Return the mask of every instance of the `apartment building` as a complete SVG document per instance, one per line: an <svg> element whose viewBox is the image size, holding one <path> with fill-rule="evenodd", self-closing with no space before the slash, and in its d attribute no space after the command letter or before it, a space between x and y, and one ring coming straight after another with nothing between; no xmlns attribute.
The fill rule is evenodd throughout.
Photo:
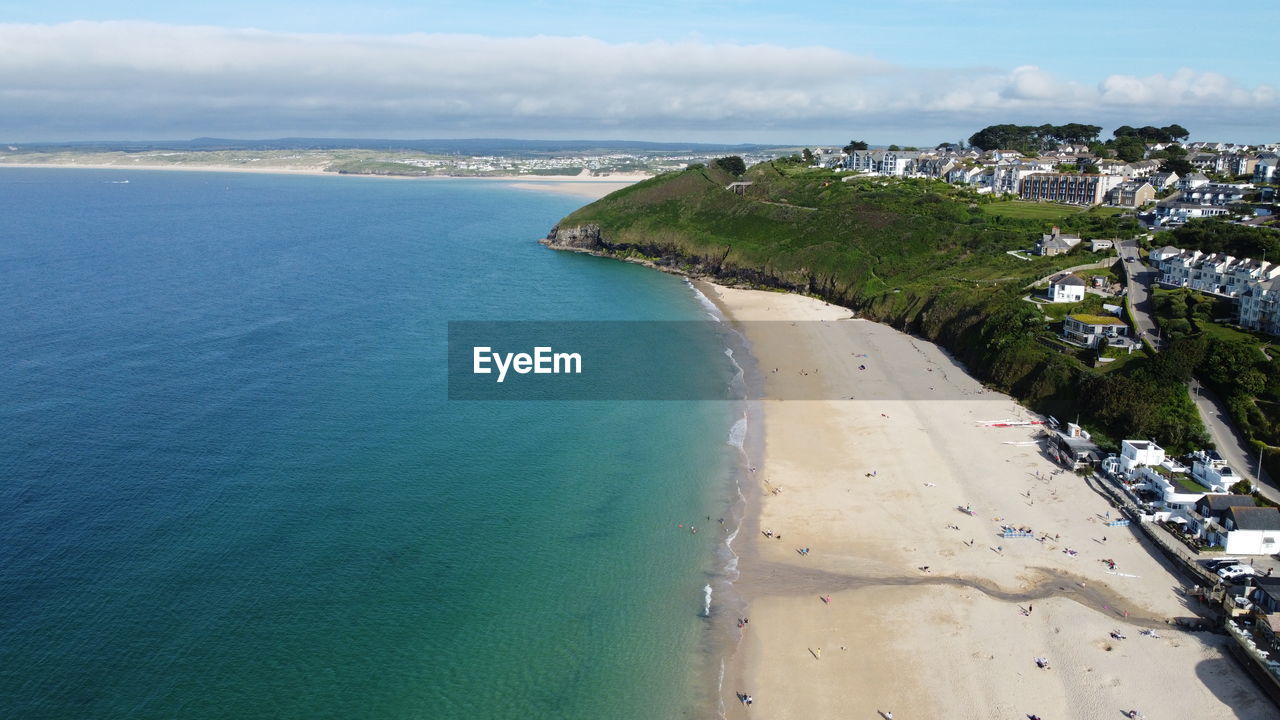
<svg viewBox="0 0 1280 720"><path fill-rule="evenodd" d="M1022 179L1019 195L1022 199L1048 201L1079 205L1097 205L1104 201L1106 193L1121 182L1120 177L1086 174L1034 173Z"/></svg>

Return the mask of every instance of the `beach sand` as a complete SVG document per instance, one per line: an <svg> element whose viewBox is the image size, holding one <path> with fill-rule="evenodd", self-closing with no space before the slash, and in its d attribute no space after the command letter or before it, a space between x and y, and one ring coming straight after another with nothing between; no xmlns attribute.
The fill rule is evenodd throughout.
<svg viewBox="0 0 1280 720"><path fill-rule="evenodd" d="M764 378L764 461L756 473L760 487L749 499L738 589L748 604L742 642L727 671L721 697L729 718L878 718L892 710L895 720L922 718L1109 718L1135 708L1148 717L1271 718L1276 709L1228 655L1222 635L1176 631L1166 621L1191 614L1178 577L1129 528L1105 526L1116 511L1080 477L1057 469L1041 452L1032 442L1038 429L983 427L979 421L1033 417L1007 396L986 390L936 346L881 325L851 318L850 311L803 296L698 285L744 331ZM1046 540L998 537L1004 523L1054 536ZM738 701L737 691L753 695L750 709ZM971 505L975 517L957 510Z"/></svg>
<svg viewBox="0 0 1280 720"><path fill-rule="evenodd" d="M592 199L598 199L653 175L645 173L617 173L593 177L587 170L575 176L507 175L479 176L421 176L342 174L326 171L324 165L307 164L295 165L265 165L261 166L208 164L80 163L24 163L0 162L0 167L72 169L176 171L197 172L225 172L263 174L318 175L334 177L375 178L403 180L484 180L504 183L515 188L572 195Z"/></svg>

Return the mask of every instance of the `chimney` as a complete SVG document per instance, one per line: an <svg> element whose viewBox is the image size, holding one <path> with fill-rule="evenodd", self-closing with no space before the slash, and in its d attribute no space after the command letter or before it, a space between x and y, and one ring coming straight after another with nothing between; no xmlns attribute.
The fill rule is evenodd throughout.
<svg viewBox="0 0 1280 720"><path fill-rule="evenodd" d="M1051 231L1051 235L1055 237L1059 235L1060 234L1060 230L1059 226L1054 225L1056 226L1052 226Z"/></svg>

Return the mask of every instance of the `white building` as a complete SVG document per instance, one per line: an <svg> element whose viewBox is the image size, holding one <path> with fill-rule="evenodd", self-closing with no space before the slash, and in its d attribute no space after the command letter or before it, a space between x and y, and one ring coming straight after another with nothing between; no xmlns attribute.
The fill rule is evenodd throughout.
<svg viewBox="0 0 1280 720"><path fill-rule="evenodd" d="M1216 183L1208 182L1183 191L1180 200L1184 203L1219 206L1225 206L1242 202L1247 192L1252 189L1251 185Z"/></svg>
<svg viewBox="0 0 1280 720"><path fill-rule="evenodd" d="M1164 450L1153 441L1147 440L1122 440L1119 467L1121 471L1128 473L1140 466L1158 466L1166 460Z"/></svg>
<svg viewBox="0 0 1280 720"><path fill-rule="evenodd" d="M1156 224L1183 224L1192 219L1229 215L1230 211L1226 206L1203 205L1196 203L1185 203L1173 201L1159 202L1156 207Z"/></svg>
<svg viewBox="0 0 1280 720"><path fill-rule="evenodd" d="M1231 486L1242 479L1226 463L1215 450L1201 450L1192 454L1193 462L1191 472L1192 477L1200 484L1216 492L1227 492Z"/></svg>
<svg viewBox="0 0 1280 720"><path fill-rule="evenodd" d="M1194 189L1210 182L1209 178L1203 174L1198 172L1194 172L1178 180L1177 185L1178 189L1185 191Z"/></svg>
<svg viewBox="0 0 1280 720"><path fill-rule="evenodd" d="M1048 290L1048 298L1051 303L1069 303L1083 301L1085 293L1085 281L1074 274L1062 273L1051 278Z"/></svg>
<svg viewBox="0 0 1280 720"><path fill-rule="evenodd" d="M1274 278L1249 284L1239 296L1238 322L1241 326L1280 336L1280 278Z"/></svg>
<svg viewBox="0 0 1280 720"><path fill-rule="evenodd" d="M1280 276L1280 265L1248 258L1238 259L1221 253L1203 254L1196 250L1180 250L1169 247L1152 253L1150 257L1155 261L1160 273L1159 283L1172 287L1185 287L1207 293L1229 297L1239 297L1254 285Z"/></svg>
<svg viewBox="0 0 1280 720"><path fill-rule="evenodd" d="M1253 507L1233 506L1226 511L1222 524L1226 531L1225 552L1230 555L1271 555L1280 551L1280 511L1273 507Z"/></svg>

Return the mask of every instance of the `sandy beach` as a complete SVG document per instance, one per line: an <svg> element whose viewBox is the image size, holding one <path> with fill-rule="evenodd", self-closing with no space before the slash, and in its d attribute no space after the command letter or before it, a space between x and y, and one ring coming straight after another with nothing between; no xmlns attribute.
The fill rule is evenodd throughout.
<svg viewBox="0 0 1280 720"><path fill-rule="evenodd" d="M1166 622L1191 613L1179 579L1128 528L1105 525L1116 512L1083 478L1056 469L1034 442L1038 429L982 427L981 421L1033 417L1007 396L986 390L939 348L809 297L698 285L745 332L764 378L764 457L748 507L738 588L748 604L742 641L725 676L722 699L728 718L883 718L892 711L894 720L950 718L1118 718L1133 708L1149 718L1271 718L1276 709L1224 650L1225 636L1177 631ZM1030 529L1033 537L1001 538L1003 525ZM736 693L752 695L749 708Z"/></svg>
<svg viewBox="0 0 1280 720"><path fill-rule="evenodd" d="M460 180L501 182L515 188L573 195L594 200L652 176L646 173L617 173L595 177L588 172L573 176L511 175L477 176L421 176L343 174L327 171L323 165L267 165L263 166L206 164L189 164L101 163L24 163L0 162L0 167L68 169L169 171L186 172L221 172L267 174L310 175L337 177L374 178L405 180Z"/></svg>

